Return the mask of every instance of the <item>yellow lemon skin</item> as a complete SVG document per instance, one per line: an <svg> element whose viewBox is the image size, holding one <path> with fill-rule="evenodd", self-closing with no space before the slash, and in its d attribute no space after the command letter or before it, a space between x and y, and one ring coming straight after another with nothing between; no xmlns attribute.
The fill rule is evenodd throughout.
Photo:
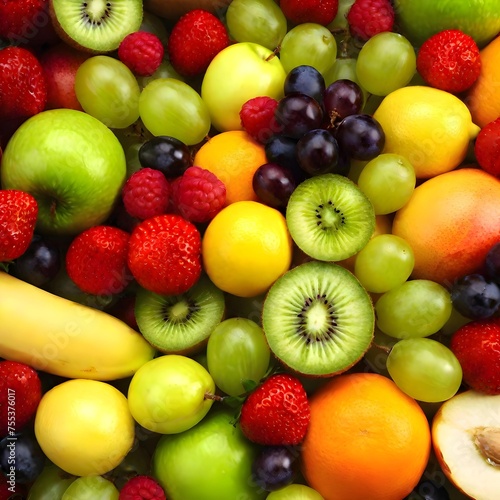
<svg viewBox="0 0 500 500"><path fill-rule="evenodd" d="M40 402L35 418L34 430L38 443L49 460L68 473L77 476L102 475L117 467L132 447L134 441L135 423L129 410L127 399L120 391L106 382L84 379L74 379L63 382L45 393Z"/></svg>
<svg viewBox="0 0 500 500"><path fill-rule="evenodd" d="M240 201L227 206L212 219L207 228L202 241L202 252L204 268L212 282L222 290L240 297L253 297L266 292L273 283L290 268L292 257L292 240L288 230L284 216L277 210L255 201Z"/></svg>
<svg viewBox="0 0 500 500"><path fill-rule="evenodd" d="M381 125L385 133L385 146L383 152L399 154L407 158L413 166L417 178L427 179L452 170L459 166L466 156L470 141L476 137L480 129L471 119L471 114L465 103L450 93L434 88L416 85L400 88L387 95L382 101L373 116Z"/></svg>

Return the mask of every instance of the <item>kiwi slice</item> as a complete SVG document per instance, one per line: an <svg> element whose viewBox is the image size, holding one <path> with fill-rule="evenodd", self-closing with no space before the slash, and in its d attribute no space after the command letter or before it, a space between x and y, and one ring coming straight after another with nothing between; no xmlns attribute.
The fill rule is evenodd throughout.
<svg viewBox="0 0 500 500"><path fill-rule="evenodd" d="M367 197L356 184L346 177L338 174L324 174L307 179L298 185L290 197L286 210L286 220L289 231L296 245L306 254L315 259L325 261L340 261L354 255L365 246L373 234L375 227L375 214L373 206Z"/></svg>
<svg viewBox="0 0 500 500"><path fill-rule="evenodd" d="M94 53L106 53L116 50L125 36L133 32L138 31L142 23L143 15L143 0L50 0L50 6L49 10L54 27L64 41L82 50Z"/></svg>
<svg viewBox="0 0 500 500"><path fill-rule="evenodd" d="M375 315L371 297L352 273L338 264L328 262L310 261L289 270L271 286L264 302L262 314L262 325L270 348L276 358L284 365L299 374L316 377L330 376L344 372L361 359L370 346L374 336Z"/></svg>
<svg viewBox="0 0 500 500"><path fill-rule="evenodd" d="M177 295L160 295L142 288L137 292L135 306L135 315L139 330L149 343L159 351L168 354L189 354L197 352L205 345L213 329L217 326L224 316L225 305L224 294L204 274L198 282L185 293Z"/></svg>

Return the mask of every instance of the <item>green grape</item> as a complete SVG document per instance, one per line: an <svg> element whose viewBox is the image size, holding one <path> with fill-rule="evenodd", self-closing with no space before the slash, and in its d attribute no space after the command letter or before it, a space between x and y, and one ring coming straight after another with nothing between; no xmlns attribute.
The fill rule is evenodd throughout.
<svg viewBox="0 0 500 500"><path fill-rule="evenodd" d="M363 169L358 179L358 186L371 201L376 214L390 214L402 208L409 200L413 193L416 183L416 177L413 165L404 157L397 154L385 153L379 155L367 163Z"/></svg>
<svg viewBox="0 0 500 500"><path fill-rule="evenodd" d="M164 20L156 15L144 10L143 14L143 18L140 30L141 31L152 33L158 37L161 41L164 46L166 46L168 42L168 34Z"/></svg>
<svg viewBox="0 0 500 500"><path fill-rule="evenodd" d="M450 349L436 340L425 338L413 338L401 340L392 347L387 360L387 369L392 379L400 389L411 397L419 401L432 403L445 401L455 395L462 383L462 368L457 358Z"/></svg>
<svg viewBox="0 0 500 500"><path fill-rule="evenodd" d="M210 130L211 122L209 111L205 103L197 92L185 82L172 78L161 78L152 81L142 90L139 102L139 110L140 116L147 130L156 136L164 135L174 137L189 146L200 143L206 136Z"/></svg>
<svg viewBox="0 0 500 500"><path fill-rule="evenodd" d="M28 495L27 500L61 500L64 493L69 486L77 477L67 473L52 463L44 467L44 468L31 487Z"/></svg>
<svg viewBox="0 0 500 500"><path fill-rule="evenodd" d="M86 476L84 477L80 477L74 481L71 484L64 493L61 500L119 500L119 492L112 482L101 476Z"/></svg>
<svg viewBox="0 0 500 500"><path fill-rule="evenodd" d="M229 33L232 39L238 42L250 42L257 43L271 50L276 49L279 45L287 32L287 20L277 3L273 0L233 0L230 4L226 12L226 21Z"/></svg>
<svg viewBox="0 0 500 500"><path fill-rule="evenodd" d="M426 337L439 331L446 323L450 317L452 310L452 304L450 294L443 286L430 280L421 279L409 280L397 287L385 293L377 300L375 307L378 328L386 334L399 339L422 337Z"/></svg>
<svg viewBox="0 0 500 500"><path fill-rule="evenodd" d="M403 284L409 277L412 273L415 261L413 250L406 240L398 236L390 234L381 234L372 238L356 256L354 273L358 279L367 291L375 293L384 293Z"/></svg>
<svg viewBox="0 0 500 500"><path fill-rule="evenodd" d="M303 65L309 65L315 67L323 76L332 67L336 60L337 52L337 46L336 41L332 33L324 26L314 23L302 23L291 29L285 36L282 41L279 55L282 65L287 73L296 66Z"/></svg>
<svg viewBox="0 0 500 500"><path fill-rule="evenodd" d="M272 491L266 498L266 500L324 500L322 495L315 490L308 486L301 484L291 484L278 490Z"/></svg>
<svg viewBox="0 0 500 500"><path fill-rule="evenodd" d="M351 7L355 0L339 0L337 13L334 19L327 27L330 30L343 29L347 30L348 28L347 15Z"/></svg>
<svg viewBox="0 0 500 500"><path fill-rule="evenodd" d="M158 68L152 75L148 76L137 76L137 80L141 91L151 82L158 79L163 78L172 78L176 79L180 81L184 81L184 77L178 74L169 61L165 59L160 64Z"/></svg>
<svg viewBox="0 0 500 500"><path fill-rule="evenodd" d="M248 380L258 382L265 374L268 368L270 360L270 350L267 344L263 330L258 324L251 320L239 317L224 320L214 329L209 338L207 346L207 356L208 370L218 387L228 395L237 396L247 391L242 382Z"/></svg>
<svg viewBox="0 0 500 500"><path fill-rule="evenodd" d="M362 47L358 55L356 69L358 78L362 86L370 93L380 96L384 96L397 89L405 86L409 83L416 71L416 57L415 50L409 41L400 34L392 32L382 32L370 38Z"/></svg>
<svg viewBox="0 0 500 500"><path fill-rule="evenodd" d="M140 89L135 76L126 65L119 60L109 56L97 55L89 58L80 65L75 76L75 93L84 111L98 119L111 128L127 128L139 118L139 105Z"/></svg>

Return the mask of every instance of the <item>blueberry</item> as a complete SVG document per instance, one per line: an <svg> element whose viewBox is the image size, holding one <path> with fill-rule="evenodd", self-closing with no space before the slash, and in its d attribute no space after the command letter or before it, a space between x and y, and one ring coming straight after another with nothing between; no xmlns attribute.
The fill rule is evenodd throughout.
<svg viewBox="0 0 500 500"><path fill-rule="evenodd" d="M482 319L490 317L500 308L500 288L496 283L487 281L483 275L479 274L471 274L458 279L451 288L451 297L454 308L461 314L466 317L472 319Z"/></svg>

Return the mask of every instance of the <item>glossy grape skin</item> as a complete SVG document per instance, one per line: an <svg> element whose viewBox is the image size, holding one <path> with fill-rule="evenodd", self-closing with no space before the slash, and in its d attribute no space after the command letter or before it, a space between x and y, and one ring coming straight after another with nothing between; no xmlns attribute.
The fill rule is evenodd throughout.
<svg viewBox="0 0 500 500"><path fill-rule="evenodd" d="M297 144L297 158L302 169L311 176L329 173L337 173L336 168L338 164L339 156L339 150L337 142L333 136L327 130L321 129L316 129L308 132L301 137Z"/></svg>
<svg viewBox="0 0 500 500"><path fill-rule="evenodd" d="M101 476L84 476L76 479L68 488L63 495L61 500L119 500L119 491L111 481Z"/></svg>
<svg viewBox="0 0 500 500"><path fill-rule="evenodd" d="M60 500L63 494L76 477L67 473L52 463L48 465L46 465L33 484L30 488L29 497L28 495L29 500Z"/></svg>
<svg viewBox="0 0 500 500"><path fill-rule="evenodd" d="M191 154L188 146L181 141L171 136L158 136L144 142L140 148L138 153L139 161L142 167L152 168L160 171L168 178L174 178L182 175L185 171L192 163Z"/></svg>
<svg viewBox="0 0 500 500"><path fill-rule="evenodd" d="M335 135L340 149L345 150L351 158L358 160L370 160L381 154L385 144L385 134L381 126L372 116L365 114L355 114L348 116L339 122L335 131Z"/></svg>
<svg viewBox="0 0 500 500"><path fill-rule="evenodd" d="M283 135L293 138L299 139L307 132L321 127L323 120L323 111L319 103L313 98L304 94L290 94L280 99L276 109L275 116L277 123L283 127L282 130Z"/></svg>
<svg viewBox="0 0 500 500"><path fill-rule="evenodd" d="M313 98L320 103L323 101L323 94L326 87L323 75L315 68L309 65L301 65L292 69L287 75L284 84L284 95L288 95L294 93L298 93L305 94Z"/></svg>
<svg viewBox="0 0 500 500"><path fill-rule="evenodd" d="M265 145L265 152L268 162L277 164L286 167L292 171L296 181L298 183L306 178L305 172L301 169L296 156L297 140L283 135L274 135Z"/></svg>
<svg viewBox="0 0 500 500"><path fill-rule="evenodd" d="M265 491L274 491L279 489L292 483L296 474L295 467L295 461L298 456L299 452L290 447L282 446L264 447L260 453L254 460L252 464L252 480Z"/></svg>
<svg viewBox="0 0 500 500"><path fill-rule="evenodd" d="M398 341L392 348L387 359L387 368L391 377L401 390L416 400L426 402L442 402L452 397L459 390L462 380L462 369L458 360L451 350L443 344L435 340L427 338L411 338Z"/></svg>
<svg viewBox="0 0 500 500"><path fill-rule="evenodd" d="M451 292L451 297L454 308L461 314L466 317L472 319L484 319L492 316L500 309L500 287L496 283L487 281L483 275L477 273L464 276L459 279L452 285Z"/></svg>
<svg viewBox="0 0 500 500"><path fill-rule="evenodd" d="M413 251L410 245L402 238L398 236L390 234L383 234L373 237L361 251L356 255L354 273L361 283L369 292L380 293L384 293L394 288L403 284L410 276L414 266L415 261Z"/></svg>
<svg viewBox="0 0 500 500"><path fill-rule="evenodd" d="M403 156L395 154L384 153L377 156L366 164L359 175L357 183L360 188L370 200L377 215L394 213L405 205L409 200L413 194L416 183L416 178L415 171L412 164Z"/></svg>
<svg viewBox="0 0 500 500"><path fill-rule="evenodd" d="M22 280L32 284L38 287L42 287L51 281L59 272L61 265L61 254L59 246L53 241L42 235L35 234L29 246L23 255L17 259L12 267L12 274Z"/></svg>
<svg viewBox="0 0 500 500"><path fill-rule="evenodd" d="M401 339L409 338L426 337L439 331L446 323L451 316L452 308L450 293L441 285L430 280L421 279L417 280L410 280L380 296L375 305L377 320L377 325L380 330L390 336Z"/></svg>
<svg viewBox="0 0 500 500"><path fill-rule="evenodd" d="M208 370L218 388L230 396L237 396L247 392L243 382L250 380L258 383L265 374L268 368L270 360L270 350L267 344L262 328L253 321L245 318L236 317L224 320L215 328L209 338L207 346L207 360Z"/></svg>
<svg viewBox="0 0 500 500"><path fill-rule="evenodd" d="M355 82L348 79L339 79L329 85L325 90L323 96L323 102L326 114L329 116L332 124L343 119L347 116L360 113L364 103L363 93L360 86Z"/></svg>
<svg viewBox="0 0 500 500"><path fill-rule="evenodd" d="M97 55L89 58L80 65L75 76L75 90L76 96L84 111L98 119L111 128L126 128L139 119L139 100L141 92L136 78L127 66L119 60L105 55Z"/></svg>
<svg viewBox="0 0 500 500"><path fill-rule="evenodd" d="M280 165L273 163L266 163L258 168L254 173L252 185L254 191L262 202L267 205L278 209L286 207L289 198L293 191L297 185L293 172L289 169Z"/></svg>

